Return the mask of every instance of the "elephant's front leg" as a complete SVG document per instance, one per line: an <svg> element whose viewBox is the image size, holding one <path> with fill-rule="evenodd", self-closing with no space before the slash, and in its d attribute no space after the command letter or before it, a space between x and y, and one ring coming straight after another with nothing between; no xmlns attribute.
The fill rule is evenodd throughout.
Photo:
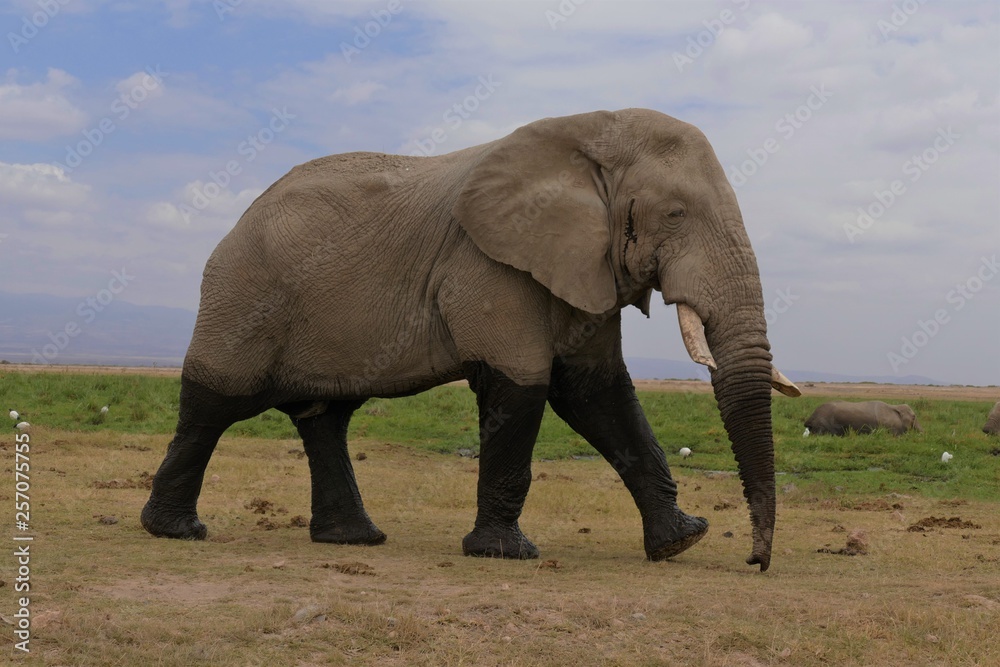
<svg viewBox="0 0 1000 667"><path fill-rule="evenodd" d="M547 391L546 385L521 386L484 363L465 363L465 369L471 388L476 392L479 411L480 437L480 465L478 487L478 511L474 529L463 540L464 555L521 559L538 558L538 548L521 532L518 522L531 481L531 456L545 406Z"/></svg>
<svg viewBox="0 0 1000 667"><path fill-rule="evenodd" d="M617 356L597 366L577 365L558 361L553 369L549 401L556 413L593 446L617 471L636 502L643 521L645 553L650 560L663 560L680 553L693 545L705 535L708 529L708 520L683 513L676 503L677 487L672 477L663 452L642 410L621 357Z"/></svg>
<svg viewBox="0 0 1000 667"><path fill-rule="evenodd" d="M327 411L317 416L292 420L302 438L310 469L312 493L312 518L310 524L310 537L315 542L375 545L385 542L387 536L374 525L364 508L351 463L346 440L350 417L363 401L329 402Z"/></svg>

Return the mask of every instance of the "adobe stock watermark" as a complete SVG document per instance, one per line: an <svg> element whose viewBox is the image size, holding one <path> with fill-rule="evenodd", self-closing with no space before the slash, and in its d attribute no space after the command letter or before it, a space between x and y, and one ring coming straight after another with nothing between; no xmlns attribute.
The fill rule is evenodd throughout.
<svg viewBox="0 0 1000 667"><path fill-rule="evenodd" d="M389 0L384 9L374 9L370 11L372 20L354 26L352 42L341 41L339 47L346 62L351 63L352 59L357 56L372 43L403 9L402 0Z"/></svg>
<svg viewBox="0 0 1000 667"><path fill-rule="evenodd" d="M90 324L135 280L135 276L128 274L126 268L122 267L121 271L111 271L112 276L106 287L98 291L95 295L87 297L77 305L75 312L82 320L82 325L77 319L71 319L61 329L54 333L49 330L48 335L50 343L44 345L40 351L33 347L31 363L46 364L53 362L70 344L71 340L76 337L83 331L84 325Z"/></svg>
<svg viewBox="0 0 1000 667"><path fill-rule="evenodd" d="M716 17L702 21L704 29L693 35L688 36L683 53L676 51L672 54L672 60L678 71L683 73L685 67L692 64L714 45L727 27L735 23L738 17L737 13L727 8L720 11ZM731 0L741 14L750 7L750 0Z"/></svg>
<svg viewBox="0 0 1000 667"><path fill-rule="evenodd" d="M62 8L68 4L71 0L36 0L35 4L40 9L29 16L22 16L20 29L16 33L12 31L8 32L7 37L13 51L16 54L35 37L48 25L51 20L61 12Z"/></svg>
<svg viewBox="0 0 1000 667"><path fill-rule="evenodd" d="M213 0L212 5L220 22L223 22L228 14L234 13L236 8L243 4L243 0Z"/></svg>
<svg viewBox="0 0 1000 667"><path fill-rule="evenodd" d="M81 131L82 139L73 145L65 145L66 155L63 162L53 163L65 172L70 173L82 164L84 160L94 152L97 147L103 144L106 138L118 129L116 122L122 123L154 92L162 86L164 77L169 76L157 66L145 68L143 77L129 89L119 95L110 105L111 115L105 116L92 127Z"/></svg>
<svg viewBox="0 0 1000 667"><path fill-rule="evenodd" d="M903 0L902 2L893 4L891 13L888 19L879 19L875 25L884 39L888 39L889 35L901 29L905 24L909 22L910 18L917 13L928 0Z"/></svg>
<svg viewBox="0 0 1000 667"><path fill-rule="evenodd" d="M559 25L566 22L570 17L574 15L578 8L587 2L587 0L561 0L555 9L546 9L544 16L551 30L556 31Z"/></svg>
<svg viewBox="0 0 1000 667"><path fill-rule="evenodd" d="M997 255L990 257L981 257L980 265L973 275L963 282L958 284L946 294L945 299L951 308L938 308L928 320L917 320L916 327L910 335L902 337L899 350L887 352L887 360L894 373L898 373L900 367L907 364L940 333L941 329L952 320L952 315L963 309L969 301L973 300L978 292L1000 272Z"/></svg>
<svg viewBox="0 0 1000 667"><path fill-rule="evenodd" d="M190 223L192 217L198 212L204 211L232 182L232 178L241 174L245 165L250 163L276 139L297 116L288 112L287 107L281 109L273 108L271 117L265 126L239 143L236 148L236 153L243 159L231 159L218 171L210 170L208 174L209 181L200 187L195 187L189 201L178 208L186 223Z"/></svg>
<svg viewBox="0 0 1000 667"><path fill-rule="evenodd" d="M765 305L764 313L766 324L770 326L776 323L781 316L789 311L795 302L799 300L799 295L793 294L792 290L789 286L785 288L776 290L774 299L769 304Z"/></svg>
<svg viewBox="0 0 1000 667"><path fill-rule="evenodd" d="M781 138L770 137L764 141L760 147L746 149L747 159L737 165L730 165L727 171L727 175L734 189L741 187L767 163L771 156L779 152L782 140L786 141L792 138L828 101L834 94L823 84L811 86L809 94L803 103L777 120L773 127Z"/></svg>
<svg viewBox="0 0 1000 667"><path fill-rule="evenodd" d="M477 85L471 94L466 96L463 100L452 105L442 115L443 126L436 127L423 139L414 140L415 150L411 151L409 155L417 157L433 155L439 146L447 141L449 137L448 131L454 132L479 109L483 102L489 99L503 83L495 80L491 72L486 76L479 76Z"/></svg>
<svg viewBox="0 0 1000 667"><path fill-rule="evenodd" d="M857 211L858 215L854 223L846 222L843 227L848 241L853 243L876 223L907 191L907 183L902 179L894 179L886 190L877 190L873 192L874 201L863 207L858 207ZM909 184L916 183L961 136L954 132L950 125L946 128L937 128L937 135L930 146L920 153L913 155L904 162L901 168L903 175L908 177Z"/></svg>

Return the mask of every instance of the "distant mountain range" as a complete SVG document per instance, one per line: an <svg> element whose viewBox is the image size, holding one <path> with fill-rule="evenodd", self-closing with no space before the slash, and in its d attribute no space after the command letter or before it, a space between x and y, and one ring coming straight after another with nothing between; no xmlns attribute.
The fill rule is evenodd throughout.
<svg viewBox="0 0 1000 667"><path fill-rule="evenodd" d="M15 294L0 292L0 359L16 363L93 364L137 366L181 366L197 318L194 311L156 306L140 306L117 300L107 303L39 294ZM692 362L631 357L625 359L633 379L689 379L708 380L707 369ZM859 376L803 370L782 370L794 382L869 382L893 384L942 385L947 383L920 376Z"/></svg>
<svg viewBox="0 0 1000 667"><path fill-rule="evenodd" d="M143 365L181 365L193 330L196 314L190 310L153 306L139 306L115 299L103 304L98 298L82 299L57 297L41 294L13 294L0 292L0 359L22 363Z"/></svg>

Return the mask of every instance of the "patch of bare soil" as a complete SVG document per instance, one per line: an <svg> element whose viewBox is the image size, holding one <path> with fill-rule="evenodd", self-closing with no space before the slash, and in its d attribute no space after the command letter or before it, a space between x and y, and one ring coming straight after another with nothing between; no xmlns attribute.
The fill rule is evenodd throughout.
<svg viewBox="0 0 1000 667"><path fill-rule="evenodd" d="M278 524L275 523L266 517L263 517L257 522L256 526L258 529L265 530L274 530L278 528Z"/></svg>
<svg viewBox="0 0 1000 667"><path fill-rule="evenodd" d="M864 530L854 530L849 534L846 542L846 546L838 549L832 549L828 546L817 550L818 553L826 553L836 555L856 556L857 555L867 555L869 546L867 535Z"/></svg>
<svg viewBox="0 0 1000 667"><path fill-rule="evenodd" d="M153 475L145 471L140 473L137 479L129 478L124 479L96 480L91 483L92 487L98 489L152 489Z"/></svg>
<svg viewBox="0 0 1000 667"><path fill-rule="evenodd" d="M159 576L155 579L120 578L109 586L98 588L99 592L114 598L143 602L153 602L164 601L188 604L214 602L232 593L232 585L224 582L211 582L199 577L188 579L177 576Z"/></svg>
<svg viewBox="0 0 1000 667"><path fill-rule="evenodd" d="M899 502L890 504L887 500L880 498L875 499L856 501L847 509L858 511L877 511L900 510L905 507Z"/></svg>
<svg viewBox="0 0 1000 667"><path fill-rule="evenodd" d="M922 519L913 524L906 529L910 532L925 532L927 528L948 528L971 529L981 529L982 526L969 521L964 521L959 517L954 517L948 518L931 516Z"/></svg>
<svg viewBox="0 0 1000 667"><path fill-rule="evenodd" d="M362 575L375 576L375 569L371 566L363 562L356 561L341 563L324 563L321 567L335 570L348 575Z"/></svg>
<svg viewBox="0 0 1000 667"><path fill-rule="evenodd" d="M254 497L251 501L247 502L244 507L251 510L255 513L260 514L266 514L269 512L273 512L274 508L274 504L270 501L259 497Z"/></svg>

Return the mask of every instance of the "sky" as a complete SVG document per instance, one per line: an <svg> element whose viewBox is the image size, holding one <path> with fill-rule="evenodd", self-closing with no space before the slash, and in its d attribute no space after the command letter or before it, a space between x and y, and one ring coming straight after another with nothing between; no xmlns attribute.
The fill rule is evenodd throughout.
<svg viewBox="0 0 1000 667"><path fill-rule="evenodd" d="M957 384L1000 385L1000 2L817 2L737 0L661 2L583 0L426 2L408 1L241 0L187 1L15 0L0 5L0 290L85 298L113 287L114 297L134 304L197 308L201 272L208 255L257 195L293 166L323 155L359 150L438 155L495 139L532 120L602 109L649 107L692 123L705 131L734 187L761 271L771 347L778 367L866 375L920 375ZM625 356L685 359L673 309L659 303L648 320L631 308L622 319Z"/></svg>

